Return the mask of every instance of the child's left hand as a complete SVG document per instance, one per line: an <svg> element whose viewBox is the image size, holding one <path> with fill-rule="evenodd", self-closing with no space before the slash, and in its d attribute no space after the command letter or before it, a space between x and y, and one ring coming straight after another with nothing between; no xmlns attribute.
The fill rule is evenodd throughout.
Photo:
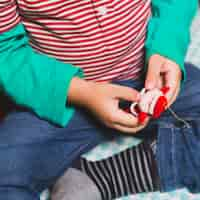
<svg viewBox="0 0 200 200"><path fill-rule="evenodd" d="M170 88L170 89L166 96L168 100L168 106L170 106L176 99L179 93L181 80L181 71L179 66L174 62L164 57L157 54L155 54L150 57L148 67L145 83L145 88L147 89L160 88L165 87L165 86Z"/></svg>

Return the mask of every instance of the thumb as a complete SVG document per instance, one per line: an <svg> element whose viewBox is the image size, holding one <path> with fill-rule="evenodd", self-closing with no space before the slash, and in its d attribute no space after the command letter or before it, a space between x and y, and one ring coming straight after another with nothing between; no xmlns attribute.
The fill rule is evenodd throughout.
<svg viewBox="0 0 200 200"><path fill-rule="evenodd" d="M128 101L139 101L140 97L140 93L136 90L132 88L124 86L118 86L116 89L116 94L115 96L116 98Z"/></svg>
<svg viewBox="0 0 200 200"><path fill-rule="evenodd" d="M156 87L158 83L160 76L161 68L163 63L162 61L162 57L158 55L153 55L149 60L148 68L145 82L145 88L148 89L152 89Z"/></svg>

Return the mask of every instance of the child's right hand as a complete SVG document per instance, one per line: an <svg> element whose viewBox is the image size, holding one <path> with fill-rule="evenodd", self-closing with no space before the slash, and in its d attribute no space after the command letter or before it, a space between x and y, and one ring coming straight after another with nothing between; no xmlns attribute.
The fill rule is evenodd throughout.
<svg viewBox="0 0 200 200"><path fill-rule="evenodd" d="M77 78L73 78L69 89L68 98L69 103L77 105L85 108L95 115L97 118L107 126L114 129L118 130L122 132L131 133L135 133L144 128L147 122L143 124L139 124L138 119L131 114L126 112L119 108L119 100L132 101L138 101L140 96L139 92L131 88L123 86L116 85L108 83L99 83L87 81Z"/></svg>

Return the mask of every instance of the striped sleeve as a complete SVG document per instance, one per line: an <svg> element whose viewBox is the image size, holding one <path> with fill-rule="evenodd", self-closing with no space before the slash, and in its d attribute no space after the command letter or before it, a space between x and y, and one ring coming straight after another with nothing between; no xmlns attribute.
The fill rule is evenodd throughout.
<svg viewBox="0 0 200 200"><path fill-rule="evenodd" d="M17 14L16 5L13 0L0 0L0 74L0 88L19 105L25 106L37 114L39 117L52 122L61 126L65 126L73 114L73 108L66 106L67 96L70 81L75 76L82 76L82 72L80 69L68 64L63 63L47 56L36 52L29 46L29 40L26 34L24 27L20 22L20 18Z"/></svg>

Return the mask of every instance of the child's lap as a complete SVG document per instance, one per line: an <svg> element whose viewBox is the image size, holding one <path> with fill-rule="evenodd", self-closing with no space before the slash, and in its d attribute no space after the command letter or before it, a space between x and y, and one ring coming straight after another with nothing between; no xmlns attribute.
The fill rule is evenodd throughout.
<svg viewBox="0 0 200 200"><path fill-rule="evenodd" d="M17 148L21 146L27 145L27 149L31 149L32 151L36 151L32 146L36 145L41 149L45 149L46 153L47 151L52 148L53 144L63 144L63 146L67 146L76 149L76 144L79 148L82 145L87 144L88 139L93 142L93 146L101 142L105 141L109 141L114 136L118 135L117 131L114 131L106 128L95 120L94 118L83 111L77 110L67 126L64 128L60 128L52 124L38 118L34 115L28 112L22 112L18 111L10 113L5 120L1 123L0 128L1 138L0 143L0 147L9 147L9 145L13 145ZM173 106L175 111L180 111L185 114L189 114L192 112L199 113L200 91L199 87L200 83L200 70L197 69L190 65L186 66L188 76L188 80L187 80L181 93L179 98ZM130 80L128 81L117 82L117 84L125 85L131 87L141 90L144 80ZM138 143L138 141L135 142L134 137L129 138L128 147L129 147ZM111 141L111 144L108 144L106 148L112 149L113 145ZM124 140L120 140L119 145L123 145ZM57 150L63 151L63 149L60 149L55 145L55 149L58 148ZM53 157L49 161L53 162L54 161ZM69 153L66 149L66 154Z"/></svg>
<svg viewBox="0 0 200 200"><path fill-rule="evenodd" d="M171 114L168 110L159 120L155 120L149 124L149 125L143 133L138 133L136 137L135 135L129 136L124 136L118 137L111 141L105 142L99 145L91 151L85 155L89 160L99 160L111 156L140 143L142 138L149 136L151 137L153 133L152 132L157 130L156 126L160 124L165 124L174 123L176 126L180 124L176 120ZM174 104L173 104L172 108L180 117L184 117L182 116L193 118L199 115L200 117L200 108L199 104L200 100L200 70L189 63L185 65L187 73L187 80L183 84L183 86L180 92L179 96ZM129 86L140 90L143 86L144 80L139 80L135 81L131 81L119 83L121 84Z"/></svg>

